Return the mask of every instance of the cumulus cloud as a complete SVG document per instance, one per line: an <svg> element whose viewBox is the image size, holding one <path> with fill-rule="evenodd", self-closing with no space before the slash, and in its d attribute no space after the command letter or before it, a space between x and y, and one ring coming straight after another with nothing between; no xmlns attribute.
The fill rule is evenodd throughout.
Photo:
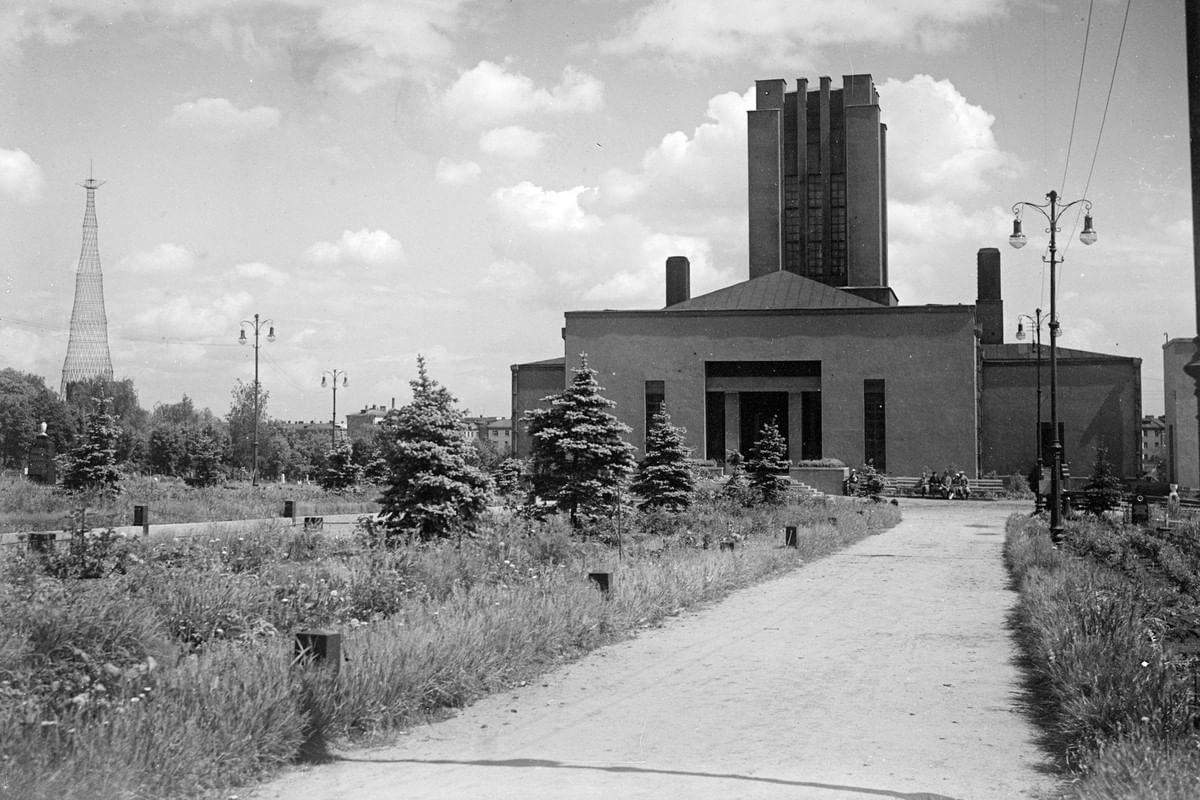
<svg viewBox="0 0 1200 800"><path fill-rule="evenodd" d="M11 196L21 204L31 204L40 199L44 184L44 178L41 168L27 153L20 149L10 150L0 148L0 191Z"/></svg>
<svg viewBox="0 0 1200 800"><path fill-rule="evenodd" d="M197 265L197 255L184 246L164 241L148 251L138 251L120 259L117 266L120 270L138 274L159 274L163 273L176 274L192 270Z"/></svg>
<svg viewBox="0 0 1200 800"><path fill-rule="evenodd" d="M222 295L206 304L201 298L188 294L165 298L149 305L130 319L126 329L136 335L170 338L197 339L207 337L217 337L228 338L230 330L235 330L244 310L249 307L253 297L247 292L241 291Z"/></svg>
<svg viewBox="0 0 1200 800"><path fill-rule="evenodd" d="M523 160L533 158L540 154L549 134L529 130L521 126L507 126L483 132L479 140L479 149L485 154L512 160Z"/></svg>
<svg viewBox="0 0 1200 800"><path fill-rule="evenodd" d="M0 54L18 51L26 42L40 40L52 45L67 45L80 39L79 29L88 22L112 24L126 17L135 18L168 36L215 44L244 58L252 66L290 65L297 77L358 92L401 78L426 79L451 59L455 34L468 21L466 0L395 2L388 0L350 0L334 3L323 0L277 0L265 15L259 3L232 3L227 0L192 0L164 3L159 0L125 0L119 3L90 0L57 0L52 5L41 0L13 0L0 10Z"/></svg>
<svg viewBox="0 0 1200 800"><path fill-rule="evenodd" d="M557 191L525 182L495 190L488 201L492 227L492 248L497 257L489 267L483 282L485 286L519 285L543 305L560 309L582 306L661 307L665 258L674 255L686 255L692 263L692 285L697 293L728 284L731 274L713 266L710 244L703 238L654 230L631 214L600 215L588 212L584 206L596 189L581 186Z"/></svg>
<svg viewBox="0 0 1200 800"><path fill-rule="evenodd" d="M655 0L639 9L621 24L619 35L601 44L602 51L618 54L653 53L679 62L732 61L747 58L763 64L814 62L814 49L858 43L935 49L954 41L958 29L991 15L1003 13L1005 7L990 0L958 0L950 4L940 0L907 0L903 3L880 4L871 0L843 0L834 4L819 0L744 0L735 4L719 0Z"/></svg>
<svg viewBox="0 0 1200 800"><path fill-rule="evenodd" d="M280 270L262 262L249 262L236 265L232 271L237 277L252 280L261 280L273 285L279 286L288 282L288 276Z"/></svg>
<svg viewBox="0 0 1200 800"><path fill-rule="evenodd" d="M276 109L260 105L245 110L239 109L226 98L203 98L198 100L178 104L162 122L165 127L193 132L205 138L217 141L237 141L260 135L278 126L281 113Z"/></svg>
<svg viewBox="0 0 1200 800"><path fill-rule="evenodd" d="M728 232L740 232L746 212L747 180L746 157L746 111L753 107L755 93L751 90L743 94L728 92L711 98L706 109L708 121L696 127L690 135L680 130L665 134L658 145L645 153L637 171L611 170L603 175L593 201L597 211L634 211L653 220L654 224L682 227L692 233L711 232L715 224Z"/></svg>
<svg viewBox="0 0 1200 800"><path fill-rule="evenodd" d="M461 185L475 182L481 174L481 169L480 165L472 161L457 162L442 156L437 163L435 170L435 178L439 183L447 185Z"/></svg>
<svg viewBox="0 0 1200 800"><path fill-rule="evenodd" d="M571 66L565 67L561 83L549 89L536 87L532 79L522 74L508 71L506 66L485 60L462 74L446 92L443 103L447 112L462 125L468 127L482 127L516 119L535 112L544 111L563 113L596 111L603 106L603 82Z"/></svg>
<svg viewBox="0 0 1200 800"><path fill-rule="evenodd" d="M431 67L445 62L453 53L452 34L462 25L464 0L440 0L436 2L398 3L387 0L331 4L322 10L317 25L317 35L330 47L323 55L327 62L326 70L334 81L353 92L361 92L388 81L403 77L419 77L427 75Z"/></svg>
<svg viewBox="0 0 1200 800"><path fill-rule="evenodd" d="M995 176L1012 176L1018 157L1000 150L992 130L996 118L979 106L969 103L949 80L936 80L928 75L916 75L908 80L889 79L880 86L882 119L888 126L888 189L891 196L904 198L939 197L961 198L981 194Z"/></svg>
<svg viewBox="0 0 1200 800"><path fill-rule="evenodd" d="M320 241L313 244L305 252L306 258L314 264L330 266L352 264L371 266L386 266L401 263L405 257L402 243L383 230L373 230L362 229L354 232L345 230L339 240L334 242Z"/></svg>

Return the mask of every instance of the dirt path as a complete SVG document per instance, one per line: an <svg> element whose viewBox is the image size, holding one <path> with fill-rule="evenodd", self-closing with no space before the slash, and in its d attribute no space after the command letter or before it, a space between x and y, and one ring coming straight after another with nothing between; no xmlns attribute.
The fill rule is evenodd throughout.
<svg viewBox="0 0 1200 800"><path fill-rule="evenodd" d="M414 730L390 748L347 751L332 765L296 769L251 793L255 798L383 800L387 798L953 798L957 800L1015 800L1049 792L1054 784L1033 741L1034 730L1020 711L1013 645L1004 623L1015 596L1007 587L1001 556L1004 520L1023 504L910 501L903 505L905 521L896 528L782 578L739 592L719 605L690 614L554 672L529 687L483 700L451 720Z"/></svg>

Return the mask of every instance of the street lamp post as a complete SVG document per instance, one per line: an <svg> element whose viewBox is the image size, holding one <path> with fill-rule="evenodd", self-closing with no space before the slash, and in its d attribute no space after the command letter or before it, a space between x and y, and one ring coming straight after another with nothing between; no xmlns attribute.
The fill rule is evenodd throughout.
<svg viewBox="0 0 1200 800"><path fill-rule="evenodd" d="M331 422L331 449L336 448L336 399L339 375L341 378L341 384L343 387L347 386L347 377L345 370L334 369L325 371L322 375L321 382L322 389L327 386L327 381L332 384L332 392L333 402Z"/></svg>
<svg viewBox="0 0 1200 800"><path fill-rule="evenodd" d="M263 327L268 327L268 332L266 338L268 342L274 342L276 337L274 332L273 319L260 320L260 316L256 313L252 320L242 320L238 342L244 345L248 343L245 326L251 326L254 333L253 347L254 351L253 419L252 432L252 466L251 470L252 484L256 486L258 481L258 438L259 416L259 361L260 333Z"/></svg>
<svg viewBox="0 0 1200 800"><path fill-rule="evenodd" d="M1039 307L1033 316L1025 314L1018 315L1018 325L1016 336L1017 340L1024 340L1026 336L1022 320L1028 320L1034 329L1036 354L1036 424L1035 453L1036 473L1040 480L1043 468L1042 437L1042 385L1041 381L1042 357L1040 334L1045 319ZM1035 496L1035 513L1044 510L1044 499L1039 486L1032 486Z"/></svg>
<svg viewBox="0 0 1200 800"><path fill-rule="evenodd" d="M1050 235L1048 260L1050 267L1050 310L1048 326L1050 333L1050 386L1052 435L1051 514L1050 532L1052 540L1056 543L1061 540L1063 531L1062 510L1062 467L1063 445L1059 435L1057 401L1057 358L1056 343L1059 327L1056 304L1056 278L1057 266L1061 259L1057 257L1056 237L1061 212L1081 203L1085 210L1084 227L1079 240L1085 245L1092 245L1097 239L1091 215L1091 202L1083 198L1060 206L1057 192L1052 190L1046 195L1048 203L1040 204L1024 201L1014 204L1013 232L1009 239L1010 245L1018 249L1026 245L1026 238L1022 231L1021 212L1024 208L1034 209L1048 220L1049 226L1046 230Z"/></svg>

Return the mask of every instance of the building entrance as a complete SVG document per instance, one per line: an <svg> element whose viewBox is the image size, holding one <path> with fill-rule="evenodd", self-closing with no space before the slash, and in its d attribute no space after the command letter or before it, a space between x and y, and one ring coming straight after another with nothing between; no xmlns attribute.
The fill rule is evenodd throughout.
<svg viewBox="0 0 1200 800"><path fill-rule="evenodd" d="M764 425L774 422L778 428L785 442L789 442L789 425L788 392L760 392L750 391L740 393L740 418L739 422L741 450L742 457L748 457L752 449L759 439Z"/></svg>

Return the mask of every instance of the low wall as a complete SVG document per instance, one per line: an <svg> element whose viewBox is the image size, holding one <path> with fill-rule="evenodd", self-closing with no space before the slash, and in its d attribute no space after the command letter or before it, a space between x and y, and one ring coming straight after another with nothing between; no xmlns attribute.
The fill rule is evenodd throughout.
<svg viewBox="0 0 1200 800"><path fill-rule="evenodd" d="M805 467L793 466L788 473L792 479L803 483L823 493L840 496L844 494L844 482L848 477L849 469L844 467Z"/></svg>

